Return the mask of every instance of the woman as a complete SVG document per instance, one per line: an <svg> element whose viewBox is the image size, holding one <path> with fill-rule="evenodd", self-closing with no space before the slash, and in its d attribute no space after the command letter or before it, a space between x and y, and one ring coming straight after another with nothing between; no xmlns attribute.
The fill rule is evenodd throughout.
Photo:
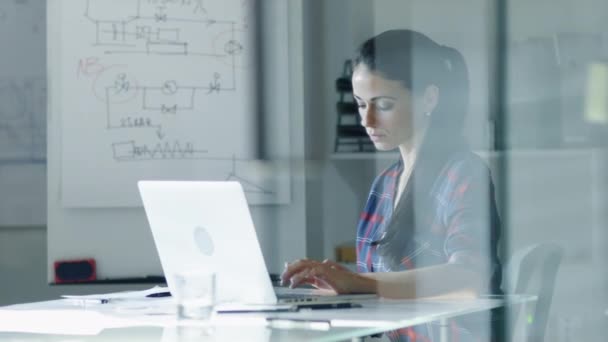
<svg viewBox="0 0 608 342"><path fill-rule="evenodd" d="M361 122L378 150L398 149L402 158L377 177L372 186L366 206L359 222L357 234L357 272L352 272L332 261L299 260L287 265L281 280L292 287L302 284L311 284L319 288L332 289L339 293L373 293L390 298L410 298L436 296L470 296L500 293L501 267L497 254L499 223L489 171L486 165L468 149L462 131L468 103L469 85L466 65L462 55L455 49L440 45L421 33L409 30L391 30L363 42L354 60L352 80L354 97L359 107ZM390 333L392 339L413 340L415 334L432 338L433 327L419 327Z"/></svg>

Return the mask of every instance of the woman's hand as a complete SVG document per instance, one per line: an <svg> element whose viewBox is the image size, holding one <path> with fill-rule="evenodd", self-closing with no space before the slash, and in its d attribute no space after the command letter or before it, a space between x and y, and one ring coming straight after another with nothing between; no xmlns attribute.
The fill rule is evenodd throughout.
<svg viewBox="0 0 608 342"><path fill-rule="evenodd" d="M288 284L292 289L303 284L309 284L320 289L332 290L339 294L348 293L369 293L374 292L374 281L357 273L351 271L345 267L335 262L327 260L321 262L313 260L304 259L298 260L292 263L285 263L285 269L281 276L281 283L284 285Z"/></svg>

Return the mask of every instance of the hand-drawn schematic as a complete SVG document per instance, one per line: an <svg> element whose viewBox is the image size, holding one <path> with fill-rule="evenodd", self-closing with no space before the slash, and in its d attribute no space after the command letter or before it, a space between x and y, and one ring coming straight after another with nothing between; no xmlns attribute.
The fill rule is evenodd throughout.
<svg viewBox="0 0 608 342"><path fill-rule="evenodd" d="M0 164L45 164L46 152L46 88L44 48L44 34L40 29L40 25L44 25L45 7L43 3L30 3L18 0L0 1L0 44L2 52L0 59Z"/></svg>
<svg viewBox="0 0 608 342"><path fill-rule="evenodd" d="M46 84L44 79L35 77L33 78L0 78L0 144L2 148L0 154L0 163L44 163L46 158Z"/></svg>
<svg viewBox="0 0 608 342"><path fill-rule="evenodd" d="M165 179L238 180L245 187L250 203L285 203L289 197L288 177L275 175L268 167L260 167L253 153L256 140L252 61L254 55L249 19L251 0L82 0L76 3L64 1L62 9L62 45L61 55L66 57L62 72L62 90L63 141L64 202L67 206L108 205L130 206L139 204L134 184L142 178ZM104 186L94 184L108 174L112 184L131 188L119 199ZM95 182L78 178L80 172L94 172L100 176ZM83 196L83 189L91 188L95 198ZM84 149L82 141L89 141Z"/></svg>
<svg viewBox="0 0 608 342"><path fill-rule="evenodd" d="M46 8L46 1L2 0L0 6L0 226L41 226L46 224L47 211L46 192L47 169L46 164L47 138L46 77L46 46L45 42Z"/></svg>

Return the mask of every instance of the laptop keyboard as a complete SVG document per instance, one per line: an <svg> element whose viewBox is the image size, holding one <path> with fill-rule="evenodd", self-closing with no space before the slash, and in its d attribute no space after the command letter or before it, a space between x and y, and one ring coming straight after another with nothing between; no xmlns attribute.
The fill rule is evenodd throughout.
<svg viewBox="0 0 608 342"><path fill-rule="evenodd" d="M283 293L281 294L277 294L278 299L302 299L302 301L310 301L314 298L322 297L323 296L311 294L307 295L302 294L290 293Z"/></svg>
<svg viewBox="0 0 608 342"><path fill-rule="evenodd" d="M317 292L320 290L305 288L300 288L292 289L285 287L275 287L274 289L278 299L289 300L293 302L308 302L312 301L317 298L322 297L327 297L327 294L321 294Z"/></svg>

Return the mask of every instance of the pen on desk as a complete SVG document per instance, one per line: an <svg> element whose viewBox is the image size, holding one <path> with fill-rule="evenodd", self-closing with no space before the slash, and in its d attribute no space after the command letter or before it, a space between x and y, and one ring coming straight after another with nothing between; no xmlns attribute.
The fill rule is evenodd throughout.
<svg viewBox="0 0 608 342"><path fill-rule="evenodd" d="M361 308L362 306L361 304L355 303L312 303L310 304L299 304L296 306L300 309L310 309L314 310L321 309L342 309L357 308Z"/></svg>
<svg viewBox="0 0 608 342"><path fill-rule="evenodd" d="M70 300L76 304L81 306L101 304L107 304L114 301L124 301L128 299L120 298L115 299L109 298L71 298ZM148 298L159 298L170 297L171 293L167 291L161 292L149 294L144 297Z"/></svg>
<svg viewBox="0 0 608 342"><path fill-rule="evenodd" d="M284 312L295 312L298 310L297 306L292 306L294 307L277 308L259 309L253 308L247 309L249 308L237 309L223 309L219 308L216 312L219 314L232 314L255 313L262 313L267 312L271 313Z"/></svg>
<svg viewBox="0 0 608 342"><path fill-rule="evenodd" d="M85 307L88 305L105 304L109 303L110 299L96 299L98 298L92 299L94 298L80 299L73 298L68 300L75 304L80 306Z"/></svg>
<svg viewBox="0 0 608 342"><path fill-rule="evenodd" d="M267 326L274 329L295 329L318 330L328 331L331 327L331 324L329 320L312 320L293 318L276 318L268 317L267 320Z"/></svg>

